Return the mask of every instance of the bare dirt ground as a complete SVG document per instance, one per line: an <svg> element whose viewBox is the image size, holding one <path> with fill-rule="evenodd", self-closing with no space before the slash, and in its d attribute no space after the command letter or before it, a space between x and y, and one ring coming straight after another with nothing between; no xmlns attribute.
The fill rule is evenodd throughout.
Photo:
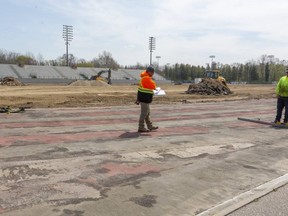
<svg viewBox="0 0 288 216"><path fill-rule="evenodd" d="M17 107L23 106L26 107L40 108L59 107L81 107L131 105L134 104L137 90L137 85L82 85L67 85L63 86L57 85L26 85L24 86L0 86L0 107L6 106ZM164 84L166 85L158 85L166 92L166 96L162 96L154 97L153 104L166 104L187 103L232 100L237 100L258 99L275 97L274 91L275 86L270 84L264 85L228 85L233 93L230 95L222 95L218 96L212 95L204 95L186 94L185 91L187 91L189 86L188 84L180 85Z"/></svg>

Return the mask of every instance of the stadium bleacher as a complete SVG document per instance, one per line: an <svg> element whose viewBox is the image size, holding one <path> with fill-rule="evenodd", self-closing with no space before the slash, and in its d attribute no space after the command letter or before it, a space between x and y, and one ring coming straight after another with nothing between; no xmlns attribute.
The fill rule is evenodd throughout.
<svg viewBox="0 0 288 216"><path fill-rule="evenodd" d="M12 76L10 77L18 78L17 74L15 73L11 67L11 65L7 64L0 64L0 77L1 79L5 77Z"/></svg>
<svg viewBox="0 0 288 216"><path fill-rule="evenodd" d="M7 64L0 64L0 79L10 76L15 78L22 79L26 81L33 78L33 83L37 82L38 79L40 83L41 81L46 80L45 82L49 82L49 80L58 80L56 79L62 80L66 79L68 83L70 79L71 80L78 80L89 79L93 76L97 75L100 71L105 70L106 72L109 68L86 68L82 67L74 68L62 66L48 66L26 65L22 67L17 65ZM112 83L116 81L123 83L127 82L128 83L134 83L140 80L140 73L144 70L130 69L120 69L116 70L111 70L111 77ZM155 81L167 82L167 83L171 82L160 75L155 73L153 77ZM101 76L105 78L108 78L108 73L102 73Z"/></svg>

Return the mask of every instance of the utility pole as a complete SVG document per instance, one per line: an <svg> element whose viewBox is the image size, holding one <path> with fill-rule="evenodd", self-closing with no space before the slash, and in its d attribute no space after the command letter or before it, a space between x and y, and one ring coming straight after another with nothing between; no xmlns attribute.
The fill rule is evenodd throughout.
<svg viewBox="0 0 288 216"><path fill-rule="evenodd" d="M154 37L149 37L149 43L150 57L150 65L152 65L152 53L154 49L155 51L156 44L155 46L156 41L156 38Z"/></svg>
<svg viewBox="0 0 288 216"><path fill-rule="evenodd" d="M66 48L66 65L69 66L68 48L69 42L72 41L73 37L73 26L65 25L63 25L63 37L65 42Z"/></svg>

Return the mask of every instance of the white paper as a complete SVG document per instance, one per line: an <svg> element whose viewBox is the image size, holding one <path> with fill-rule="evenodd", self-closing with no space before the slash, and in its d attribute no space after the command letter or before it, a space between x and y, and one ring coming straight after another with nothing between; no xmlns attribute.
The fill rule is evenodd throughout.
<svg viewBox="0 0 288 216"><path fill-rule="evenodd" d="M161 96L166 95L165 91L163 90L159 87L158 87L154 90L153 91L155 96Z"/></svg>

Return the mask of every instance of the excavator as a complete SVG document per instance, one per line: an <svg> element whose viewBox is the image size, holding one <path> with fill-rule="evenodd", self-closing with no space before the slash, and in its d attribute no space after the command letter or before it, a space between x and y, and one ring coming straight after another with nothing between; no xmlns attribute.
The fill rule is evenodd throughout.
<svg viewBox="0 0 288 216"><path fill-rule="evenodd" d="M90 80L95 80L108 81L106 82L110 85L112 84L111 81L111 69L107 70L102 70L99 72L98 73L98 74L91 77ZM103 73L108 73L108 75L107 80L101 76Z"/></svg>
<svg viewBox="0 0 288 216"><path fill-rule="evenodd" d="M222 75L221 77L221 73L219 69L218 71L216 68L216 62L212 62L212 66L211 69L207 69L205 72L206 77L209 78L215 79L219 81L224 85L227 87L227 83L225 78Z"/></svg>

